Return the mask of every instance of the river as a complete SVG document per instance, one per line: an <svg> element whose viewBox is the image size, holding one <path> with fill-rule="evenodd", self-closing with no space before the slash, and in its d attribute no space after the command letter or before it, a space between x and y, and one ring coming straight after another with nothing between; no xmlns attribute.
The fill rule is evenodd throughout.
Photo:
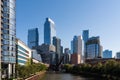
<svg viewBox="0 0 120 80"><path fill-rule="evenodd" d="M77 75L75 75L67 73L60 73L51 72L47 73L42 79L39 80L98 80L100 79L96 79L92 77L85 77Z"/></svg>

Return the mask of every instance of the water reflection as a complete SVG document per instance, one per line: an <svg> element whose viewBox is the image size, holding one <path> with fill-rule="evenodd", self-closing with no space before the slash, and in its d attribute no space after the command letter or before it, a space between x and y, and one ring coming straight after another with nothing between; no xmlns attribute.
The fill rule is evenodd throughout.
<svg viewBox="0 0 120 80"><path fill-rule="evenodd" d="M74 75L65 73L60 73L50 72L46 74L42 80L96 80L93 78L88 77L90 78L86 78L81 76L76 75L78 76Z"/></svg>

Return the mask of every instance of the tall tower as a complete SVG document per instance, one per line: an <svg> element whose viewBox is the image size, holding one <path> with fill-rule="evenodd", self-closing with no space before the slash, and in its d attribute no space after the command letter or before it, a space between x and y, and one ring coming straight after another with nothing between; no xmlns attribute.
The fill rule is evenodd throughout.
<svg viewBox="0 0 120 80"><path fill-rule="evenodd" d="M0 17L1 15L0 24L1 22L0 26L1 30L0 28L0 47L1 45L0 49L1 53L0 54L0 80L1 80L1 76L3 76L3 75L8 77L9 78L14 77L15 75L15 71L16 55L16 46L15 42L16 38L16 0L0 0ZM2 72L1 70L2 68Z"/></svg>
<svg viewBox="0 0 120 80"><path fill-rule="evenodd" d="M89 38L89 30L83 30L83 34L82 35L84 42L85 44Z"/></svg>
<svg viewBox="0 0 120 80"><path fill-rule="evenodd" d="M83 43L82 36L74 36L73 41L73 53L82 54L82 53L83 49L82 51L83 47Z"/></svg>
<svg viewBox="0 0 120 80"><path fill-rule="evenodd" d="M32 28L34 29L29 29L28 32L28 44L29 48L31 48L37 46L38 46L39 42L39 37L38 28Z"/></svg>
<svg viewBox="0 0 120 80"><path fill-rule="evenodd" d="M46 18L46 20L44 26L44 43L47 44L52 44L53 38L55 36L56 36L55 24L50 18Z"/></svg>
<svg viewBox="0 0 120 80"><path fill-rule="evenodd" d="M61 40L59 38L55 37L53 37L53 44L56 48L56 52L58 56L58 60L60 60L62 54L61 53Z"/></svg>
<svg viewBox="0 0 120 80"><path fill-rule="evenodd" d="M83 34L82 35L84 43L84 49L83 58L84 60L86 55L87 57L86 50L86 42L88 41L89 37L89 30L83 30Z"/></svg>

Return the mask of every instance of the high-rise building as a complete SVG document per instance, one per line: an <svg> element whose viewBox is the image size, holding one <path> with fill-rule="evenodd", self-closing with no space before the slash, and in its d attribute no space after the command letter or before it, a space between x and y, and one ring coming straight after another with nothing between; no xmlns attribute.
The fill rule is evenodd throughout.
<svg viewBox="0 0 120 80"><path fill-rule="evenodd" d="M101 51L100 38L98 37L91 37L93 38L89 38L89 39L86 43L86 54L85 58L88 59L92 59L101 57L101 53L100 49Z"/></svg>
<svg viewBox="0 0 120 80"><path fill-rule="evenodd" d="M112 58L112 51L110 50L105 50L104 49L102 58Z"/></svg>
<svg viewBox="0 0 120 80"><path fill-rule="evenodd" d="M65 48L64 51L64 53L70 54L70 52L69 48Z"/></svg>
<svg viewBox="0 0 120 80"><path fill-rule="evenodd" d="M71 56L69 48L65 48L64 51L64 58L63 63L65 64L69 64L71 61Z"/></svg>
<svg viewBox="0 0 120 80"><path fill-rule="evenodd" d="M1 15L0 24L1 22L0 26L1 30L0 28L0 46L1 44L0 51L0 80L2 80L1 78L2 76L10 78L13 77L15 77L15 71L16 55L16 47L15 43L16 35L16 0L0 0L0 17Z"/></svg>
<svg viewBox="0 0 120 80"><path fill-rule="evenodd" d="M82 36L74 36L73 41L73 53L82 54L83 52L83 43Z"/></svg>
<svg viewBox="0 0 120 80"><path fill-rule="evenodd" d="M85 44L89 38L89 30L83 30L83 34L82 35L84 42Z"/></svg>
<svg viewBox="0 0 120 80"><path fill-rule="evenodd" d="M78 55L73 55L73 57L79 58L80 58L80 61L78 62L83 62L83 57L84 49L83 51L84 47L82 36L74 36L72 43L73 47L73 54L80 54ZM81 57L76 57L79 56ZM77 60L79 60L78 58ZM74 59L75 58L73 58L73 59ZM77 62L76 61L76 63L77 63Z"/></svg>
<svg viewBox="0 0 120 80"><path fill-rule="evenodd" d="M61 40L59 38L55 37L53 37L53 45L54 45L56 49L56 53L58 54L58 60L60 60L61 56Z"/></svg>
<svg viewBox="0 0 120 80"><path fill-rule="evenodd" d="M83 34L82 35L84 43L84 56L83 57L87 56L86 55L86 42L88 41L89 37L89 30L83 30Z"/></svg>
<svg viewBox="0 0 120 80"><path fill-rule="evenodd" d="M46 20L44 26L44 43L47 44L52 44L53 38L55 36L56 36L55 24L50 18L46 18Z"/></svg>
<svg viewBox="0 0 120 80"><path fill-rule="evenodd" d="M117 52L116 54L116 58L119 59L120 59L120 52Z"/></svg>
<svg viewBox="0 0 120 80"><path fill-rule="evenodd" d="M39 42L39 37L38 28L32 28L34 29L29 29L28 32L28 45L32 50L32 47L37 46L38 46Z"/></svg>
<svg viewBox="0 0 120 80"><path fill-rule="evenodd" d="M73 54L73 39L71 42L71 54Z"/></svg>

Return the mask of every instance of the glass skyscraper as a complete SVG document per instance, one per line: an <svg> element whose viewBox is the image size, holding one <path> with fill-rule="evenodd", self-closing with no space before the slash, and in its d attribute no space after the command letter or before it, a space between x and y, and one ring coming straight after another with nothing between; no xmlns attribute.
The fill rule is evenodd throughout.
<svg viewBox="0 0 120 80"><path fill-rule="evenodd" d="M82 54L83 52L82 48L83 50L83 43L82 36L74 36L72 46L73 44L73 53Z"/></svg>
<svg viewBox="0 0 120 80"><path fill-rule="evenodd" d="M83 30L83 32L82 36L85 43L86 43L89 38L89 30Z"/></svg>
<svg viewBox="0 0 120 80"><path fill-rule="evenodd" d="M16 0L0 0L0 6L1 4L0 9L1 10L0 13L1 17L0 24L1 22L0 27L1 28L0 31L1 35L0 36L0 40L1 38L0 43L1 44L0 51L1 51L0 56L0 80L1 80L1 76L4 76L10 78L10 77L14 77L15 75L15 71L16 55L16 46L15 42L16 38ZM2 68L2 72L1 70Z"/></svg>
<svg viewBox="0 0 120 80"><path fill-rule="evenodd" d="M62 55L61 52L61 40L59 38L55 37L53 37L53 45L55 46L57 55L58 55L58 59L59 61Z"/></svg>
<svg viewBox="0 0 120 80"><path fill-rule="evenodd" d="M100 49L101 51L100 38L98 37L93 37L89 38L89 39L86 43L86 54L85 58L90 59L98 58L101 57L101 53Z"/></svg>
<svg viewBox="0 0 120 80"><path fill-rule="evenodd" d="M34 29L29 29L28 32L28 44L29 48L33 49L31 48L37 46L38 46L39 42L39 37L38 28L32 28Z"/></svg>
<svg viewBox="0 0 120 80"><path fill-rule="evenodd" d="M110 50L104 50L103 53L103 57L101 58L112 58L112 51Z"/></svg>
<svg viewBox="0 0 120 80"><path fill-rule="evenodd" d="M82 35L84 43L84 56L83 57L87 56L86 55L86 42L88 41L89 37L89 30L83 30L83 34Z"/></svg>
<svg viewBox="0 0 120 80"><path fill-rule="evenodd" d="M55 36L56 36L55 24L50 18L46 18L46 20L44 26L44 43L47 44L52 44L53 38Z"/></svg>

